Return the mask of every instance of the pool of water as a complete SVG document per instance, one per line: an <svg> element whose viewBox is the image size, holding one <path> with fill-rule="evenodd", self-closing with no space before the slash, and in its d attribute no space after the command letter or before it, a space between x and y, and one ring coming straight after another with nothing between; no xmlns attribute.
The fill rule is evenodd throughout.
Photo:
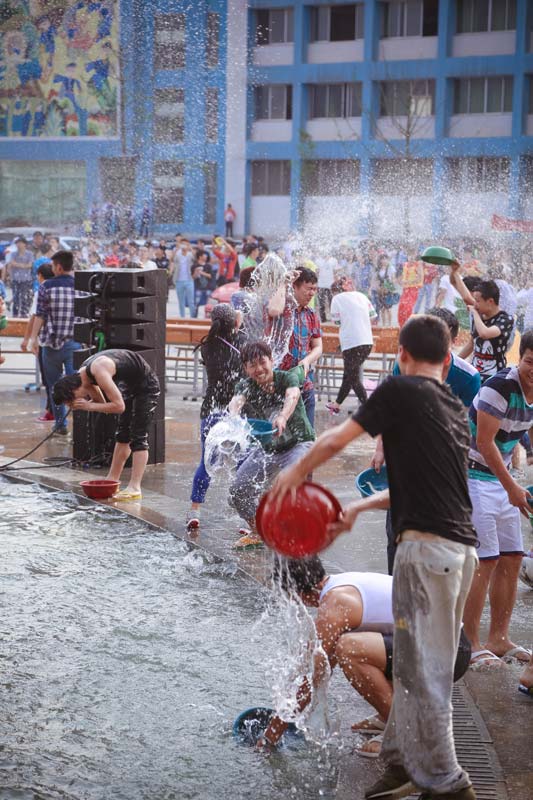
<svg viewBox="0 0 533 800"><path fill-rule="evenodd" d="M308 744L267 757L234 742L230 723L241 710L253 705L271 705L268 678L273 668L268 655L278 649L283 638L276 615L264 613L269 593L227 565L122 512L83 500L72 494L0 478L0 799L5 800L50 800L62 797L83 800L166 800L292 797L313 798L334 796L337 777L335 749Z"/></svg>

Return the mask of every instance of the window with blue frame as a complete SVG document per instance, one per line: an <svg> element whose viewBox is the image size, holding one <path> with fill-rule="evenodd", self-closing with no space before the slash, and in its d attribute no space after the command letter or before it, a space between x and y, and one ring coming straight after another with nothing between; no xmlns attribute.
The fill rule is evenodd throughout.
<svg viewBox="0 0 533 800"><path fill-rule="evenodd" d="M215 87L207 87L205 95L205 134L208 142L213 143L218 141L219 131L218 127L219 107L218 89Z"/></svg>
<svg viewBox="0 0 533 800"><path fill-rule="evenodd" d="M272 9L257 9L254 14L255 34L255 40L256 46L289 43L293 42L294 38L293 21L293 8L274 8Z"/></svg>
<svg viewBox="0 0 533 800"><path fill-rule="evenodd" d="M308 86L309 98L308 111L310 119L360 117L362 113L362 84L358 82L341 84L315 84Z"/></svg>
<svg viewBox="0 0 533 800"><path fill-rule="evenodd" d="M516 0L457 0L457 33L469 33L512 30L516 29Z"/></svg>
<svg viewBox="0 0 533 800"><path fill-rule="evenodd" d="M319 6L311 7L310 12L311 31L310 36L311 42L328 41L328 42L351 41L364 38L364 7L363 3L341 5Z"/></svg>
<svg viewBox="0 0 533 800"><path fill-rule="evenodd" d="M306 160L302 162L302 185L304 196L352 196L359 192L360 178L360 162L356 160L321 159L319 160Z"/></svg>
<svg viewBox="0 0 533 800"><path fill-rule="evenodd" d="M436 36L438 32L438 0L392 0L381 3L381 38L405 37L410 36Z"/></svg>
<svg viewBox="0 0 533 800"><path fill-rule="evenodd" d="M252 183L251 192L253 196L286 196L290 195L291 185L290 174L291 168L290 161L286 160L263 160L261 161L253 161L251 165Z"/></svg>
<svg viewBox="0 0 533 800"><path fill-rule="evenodd" d="M207 162L203 165L204 175L204 224L208 225L212 225L216 224L217 188L217 163L213 162Z"/></svg>
<svg viewBox="0 0 533 800"><path fill-rule="evenodd" d="M504 157L500 158L494 157L467 157L463 158L453 158L447 159L447 182L452 191L460 193L473 193L504 192L508 191L510 174L510 159Z"/></svg>
<svg viewBox="0 0 533 800"><path fill-rule="evenodd" d="M430 79L407 81L385 81L380 83L380 117L425 117L434 115L435 80Z"/></svg>
<svg viewBox="0 0 533 800"><path fill-rule="evenodd" d="M184 191L184 167L183 162L166 160L154 161L153 182L154 216L154 222L160 224L170 224L183 222Z"/></svg>
<svg viewBox="0 0 533 800"><path fill-rule="evenodd" d="M154 69L159 70L173 70L185 67L185 14L180 13L176 14L156 14L154 18L154 49L153 53Z"/></svg>
<svg viewBox="0 0 533 800"><path fill-rule="evenodd" d="M454 114L499 113L512 113L513 76L492 76L477 78L460 78L454 80Z"/></svg>
<svg viewBox="0 0 533 800"><path fill-rule="evenodd" d="M206 64L209 69L218 66L219 60L220 19L220 14L208 11L207 18L206 54Z"/></svg>
<svg viewBox="0 0 533 800"><path fill-rule="evenodd" d="M292 120L292 85L278 84L268 85L256 86L254 89L254 120Z"/></svg>
<svg viewBox="0 0 533 800"><path fill-rule="evenodd" d="M161 143L179 143L183 142L184 136L184 90L179 88L167 88L163 89L155 89L154 94L154 112L153 125L154 141Z"/></svg>

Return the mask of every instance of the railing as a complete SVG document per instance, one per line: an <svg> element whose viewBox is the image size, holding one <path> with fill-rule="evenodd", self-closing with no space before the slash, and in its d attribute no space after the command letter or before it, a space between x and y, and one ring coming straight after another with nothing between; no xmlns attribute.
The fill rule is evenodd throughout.
<svg viewBox="0 0 533 800"><path fill-rule="evenodd" d="M210 328L210 320L168 319L166 329L166 380L188 388L184 398L198 398L203 396L206 383L205 371L201 363L200 351L195 349ZM323 327L323 353L315 368L315 386L319 400L324 394L329 401L336 394L342 380L343 362L339 344L338 327L327 322ZM374 347L364 367L364 376L379 382L392 371L398 347L399 328L378 328L373 330L374 338ZM10 319L6 328L1 332L1 336L17 338L23 337L27 321L23 319ZM32 375L39 382L38 365L25 368L9 368L8 364L2 367L3 372ZM3 354L8 355L12 354L25 355L19 350L2 350Z"/></svg>

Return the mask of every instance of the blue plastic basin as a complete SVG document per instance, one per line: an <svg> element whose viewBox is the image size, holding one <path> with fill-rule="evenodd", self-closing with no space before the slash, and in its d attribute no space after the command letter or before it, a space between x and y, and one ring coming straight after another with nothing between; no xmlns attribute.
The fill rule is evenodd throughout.
<svg viewBox="0 0 533 800"><path fill-rule="evenodd" d="M356 476L356 486L362 497L367 497L377 492L384 490L388 488L388 479L386 467L384 465L378 473L372 468L365 470Z"/></svg>
<svg viewBox="0 0 533 800"><path fill-rule="evenodd" d="M255 438L262 444L267 444L271 442L275 429L270 421L261 419L248 418L248 422L251 427L251 435Z"/></svg>

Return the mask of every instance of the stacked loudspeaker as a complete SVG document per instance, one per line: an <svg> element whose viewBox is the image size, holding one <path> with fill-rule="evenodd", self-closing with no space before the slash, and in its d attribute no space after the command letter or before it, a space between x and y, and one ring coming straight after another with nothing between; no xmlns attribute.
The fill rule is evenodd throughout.
<svg viewBox="0 0 533 800"><path fill-rule="evenodd" d="M143 357L156 373L161 387L159 402L149 430L149 463L162 463L165 458L165 360L167 281L166 271L122 268L97 271L75 271L75 286L78 295L75 301L75 316L86 321L75 323L74 339L83 345L74 355L74 367L78 369L86 358L102 349L122 349L136 351ZM118 416L76 411L74 415L73 436L73 457L81 462L97 466L107 466L110 462L114 445Z"/></svg>

